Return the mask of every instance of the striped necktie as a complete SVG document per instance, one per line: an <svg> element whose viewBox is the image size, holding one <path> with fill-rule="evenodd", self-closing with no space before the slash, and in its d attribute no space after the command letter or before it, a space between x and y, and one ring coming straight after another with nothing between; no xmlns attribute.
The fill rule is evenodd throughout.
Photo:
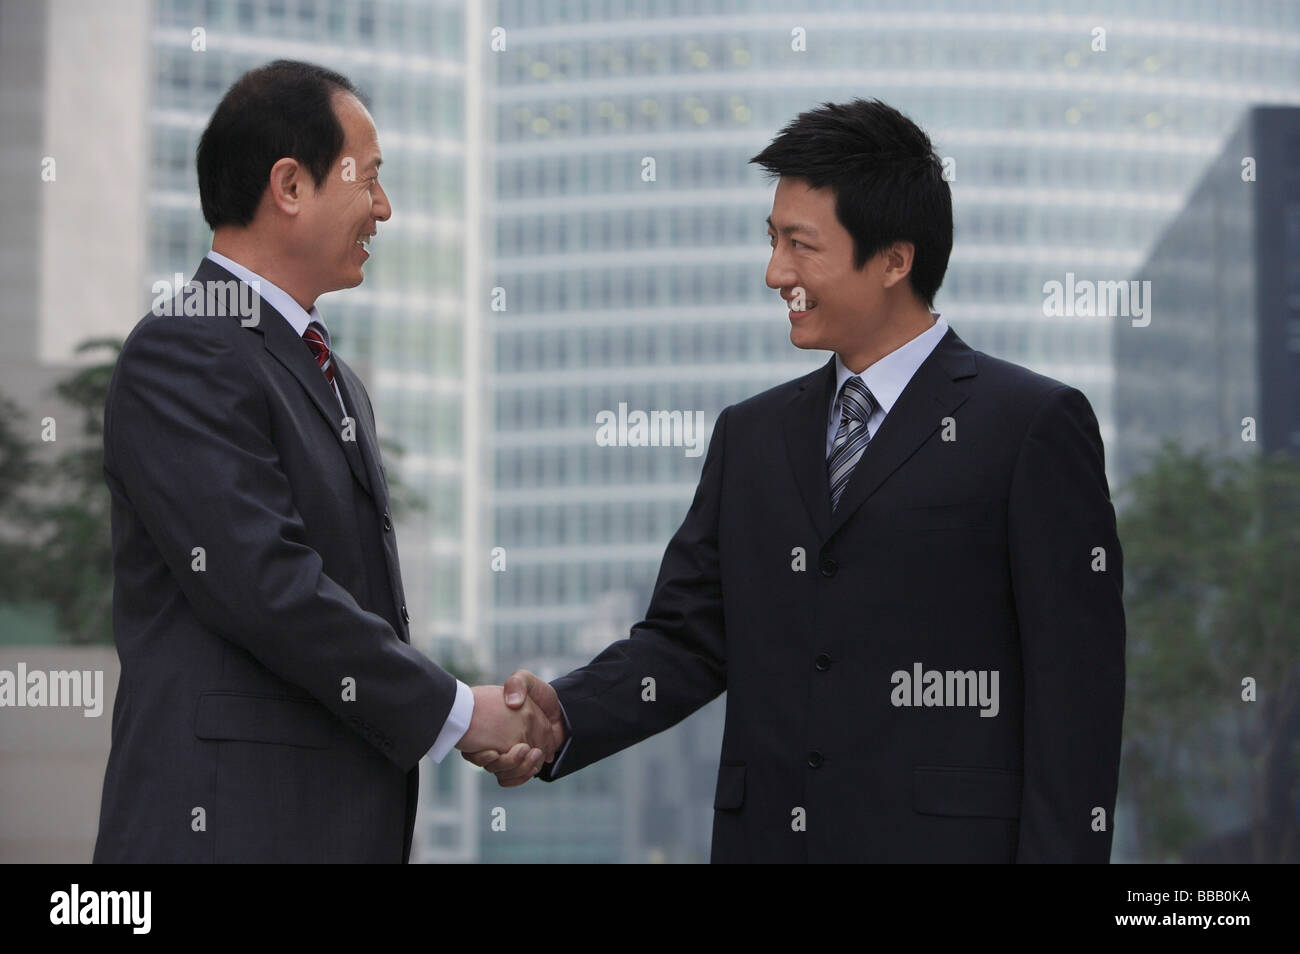
<svg viewBox="0 0 1300 954"><path fill-rule="evenodd" d="M326 341L324 327L318 323L313 321L309 325L303 336L328 382L333 386L334 376L334 367L330 350Z"/></svg>
<svg viewBox="0 0 1300 954"><path fill-rule="evenodd" d="M845 381L840 394L842 413L840 423L835 436L828 465L832 505L834 511L855 467L872 438L866 425L876 406L876 401L859 377L851 376Z"/></svg>

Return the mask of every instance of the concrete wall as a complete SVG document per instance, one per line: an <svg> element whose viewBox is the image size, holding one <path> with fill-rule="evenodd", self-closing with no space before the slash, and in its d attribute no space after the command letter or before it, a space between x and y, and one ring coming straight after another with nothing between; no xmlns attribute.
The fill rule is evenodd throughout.
<svg viewBox="0 0 1300 954"><path fill-rule="evenodd" d="M111 740L112 705L117 689L120 668L114 648L0 646L0 670L16 672L21 661L29 670L98 670L103 672L103 705L101 715L87 718L81 708L0 708L0 863L90 863L98 822L100 794Z"/></svg>

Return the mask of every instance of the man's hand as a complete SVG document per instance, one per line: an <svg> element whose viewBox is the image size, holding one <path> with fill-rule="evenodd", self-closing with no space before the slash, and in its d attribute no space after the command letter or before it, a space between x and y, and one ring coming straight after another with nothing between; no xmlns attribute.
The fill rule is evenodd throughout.
<svg viewBox="0 0 1300 954"><path fill-rule="evenodd" d="M478 686L471 689L474 696L474 708L470 726L456 746L463 754L474 753L508 751L514 761L535 765L534 773L547 761L553 760L556 750L555 737L550 720L540 707L526 699L516 705L508 707L505 702L506 690L501 686Z"/></svg>
<svg viewBox="0 0 1300 954"><path fill-rule="evenodd" d="M550 749L541 749L521 743L509 748L475 750L465 745L459 746L465 759L493 773L502 787L514 787L529 780L559 752L567 738L562 710L558 698L552 686L527 670L517 670L506 682L502 691L505 705L511 710L528 711L535 708L540 712L548 724L550 736Z"/></svg>

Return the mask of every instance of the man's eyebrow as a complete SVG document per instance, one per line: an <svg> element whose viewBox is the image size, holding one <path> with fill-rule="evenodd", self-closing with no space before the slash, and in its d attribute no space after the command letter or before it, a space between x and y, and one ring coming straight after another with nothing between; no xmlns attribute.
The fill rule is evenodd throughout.
<svg viewBox="0 0 1300 954"><path fill-rule="evenodd" d="M784 226L780 230L780 234L789 235L797 233L803 233L811 237L816 238L818 234L817 230L811 226L805 224L795 223L790 225ZM769 230L775 230L770 216L766 219L766 223Z"/></svg>

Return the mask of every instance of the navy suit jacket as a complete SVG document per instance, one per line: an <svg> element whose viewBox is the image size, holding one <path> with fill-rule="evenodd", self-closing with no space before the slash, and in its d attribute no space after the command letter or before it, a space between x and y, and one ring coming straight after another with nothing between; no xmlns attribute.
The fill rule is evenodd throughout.
<svg viewBox="0 0 1300 954"><path fill-rule="evenodd" d="M951 327L914 375L870 442L832 515L825 457L826 426L836 380L834 363L724 409L716 422L693 503L668 546L644 621L588 664L554 682L572 730L568 751L540 777L560 778L674 724L726 690L726 719L714 800L713 861L814 862L1106 862L1111 848L1123 712L1125 623L1122 602L1122 560L1096 417L1080 390L969 348ZM996 672L998 707L972 705L973 683L982 673L990 693Z"/></svg>
<svg viewBox="0 0 1300 954"><path fill-rule="evenodd" d="M335 354L336 379L354 423L351 431L311 351L284 317L260 299L259 322L244 328L239 316L210 313L206 292L201 315L145 316L126 339L110 384L104 420L104 474L111 493L114 576L113 628L121 666L94 858L96 862L402 862L409 860L417 799L419 759L432 747L454 702L456 680L411 645L386 482L369 397L355 373ZM219 265L205 258L193 279L201 286L238 281Z"/></svg>

